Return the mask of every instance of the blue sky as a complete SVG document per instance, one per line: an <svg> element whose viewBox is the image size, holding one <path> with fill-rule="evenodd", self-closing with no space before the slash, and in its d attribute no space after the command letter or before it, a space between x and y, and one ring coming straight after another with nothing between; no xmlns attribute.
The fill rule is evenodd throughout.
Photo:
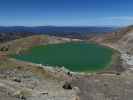
<svg viewBox="0 0 133 100"><path fill-rule="evenodd" d="M0 25L3 26L40 26L47 25L66 26L123 26L133 24L133 0L0 0Z"/></svg>

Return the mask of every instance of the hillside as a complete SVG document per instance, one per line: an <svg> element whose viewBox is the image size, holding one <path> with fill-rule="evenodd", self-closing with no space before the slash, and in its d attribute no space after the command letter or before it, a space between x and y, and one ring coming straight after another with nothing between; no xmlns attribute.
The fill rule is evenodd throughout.
<svg viewBox="0 0 133 100"><path fill-rule="evenodd" d="M0 32L0 43L3 42L4 42L17 39L27 37L28 36L32 36L34 34L30 33L24 33L20 32L14 33L15 32L10 32L4 33L6 32Z"/></svg>
<svg viewBox="0 0 133 100"><path fill-rule="evenodd" d="M44 35L33 35L35 36L31 36L3 43L0 44L0 50L1 48L0 55L0 100L54 100L75 100L77 97L75 90L71 89L66 89L62 88L65 83L65 76L67 79L67 73L65 73L61 70L52 71L52 70L48 68L44 69L40 64L34 64L21 61L18 61L9 57L8 55L11 54L19 54L23 53L29 48L33 46L44 44L43 45L50 43L55 43L66 42L71 41L71 39L55 37L51 37Z"/></svg>
<svg viewBox="0 0 133 100"><path fill-rule="evenodd" d="M133 44L133 26L127 26L129 27L124 27L119 29L119 30L115 32L111 32L106 34L104 34L100 36L95 36L88 40L98 42L104 44L112 46L110 45L114 46L113 47L126 50L128 53L132 53L133 47L132 42Z"/></svg>
<svg viewBox="0 0 133 100"><path fill-rule="evenodd" d="M124 35L119 39L118 40L118 44L120 48L124 48L123 47L126 49L127 53L133 53L133 26L129 26L128 28L127 26L127 29Z"/></svg>
<svg viewBox="0 0 133 100"><path fill-rule="evenodd" d="M82 41L78 39L74 39L43 35L36 35L10 41L4 43L0 43L0 48L5 51L0 51L0 98L3 100L132 100L133 96L132 97L133 89L133 75L132 71L133 67L132 61L133 61L132 49L133 31L133 27L129 26L118 31L96 37L90 38L99 44L107 46L112 48L119 52L117 57L115 57L115 61L109 69L101 72L96 73L82 74L75 74L70 72L66 72L62 69L55 69L47 68L47 66L43 66L39 64L35 64L16 60L7 56L10 54L17 54L26 53L27 49L33 46L39 45L43 44L44 45L51 43L61 43L75 41ZM65 89L63 88L65 84ZM87 42L87 40L83 40Z"/></svg>
<svg viewBox="0 0 133 100"><path fill-rule="evenodd" d="M100 37L101 38L102 38L100 41L101 43L105 45L115 49L119 51L121 54L121 59L123 60L123 64L124 63L126 68L131 69L133 68L133 26L130 26L123 28L116 32L114 32L108 35L108 36L106 35L102 37L104 38Z"/></svg>
<svg viewBox="0 0 133 100"><path fill-rule="evenodd" d="M133 26L127 26L129 27L122 28L118 31L117 32L113 32L103 36L101 36L99 40L100 40L100 42L107 44L109 44L115 46L115 47L120 49L124 49L124 51L126 51L128 53L132 53L133 47Z"/></svg>
<svg viewBox="0 0 133 100"><path fill-rule="evenodd" d="M130 34L130 33L133 29L133 26L127 26L129 27L124 27L119 29L118 31L114 32L104 35L104 42L110 42L115 43L122 39L125 35Z"/></svg>

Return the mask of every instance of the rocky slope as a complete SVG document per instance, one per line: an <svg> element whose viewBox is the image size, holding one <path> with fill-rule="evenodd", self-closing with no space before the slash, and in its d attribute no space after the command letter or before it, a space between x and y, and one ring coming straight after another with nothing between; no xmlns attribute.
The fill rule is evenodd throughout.
<svg viewBox="0 0 133 100"><path fill-rule="evenodd" d="M115 32L105 35L98 37L94 37L90 40L88 41L92 41L100 43L102 45L104 45L112 48L120 52L120 59L123 60L119 63L126 69L120 74L115 75L113 74L108 73L100 74L99 76L99 74L83 77L73 81L73 85L74 83L82 92L79 93L81 100L132 100L133 96L132 97L133 91L132 92L133 88L133 54L132 52L133 48L133 26L129 26L127 27L122 29L116 32Z"/></svg>
<svg viewBox="0 0 133 100"><path fill-rule="evenodd" d="M6 59L6 61L4 60L0 60L0 100L74 100L77 98L76 93L74 89L63 89L62 86L63 86L65 82L63 80L56 78L55 79L56 73L50 72L39 67L39 66L32 64L21 62L10 59Z"/></svg>
<svg viewBox="0 0 133 100"><path fill-rule="evenodd" d="M127 63L127 66L132 66L133 64L133 26L130 26L122 28L121 29L115 32L103 35L99 37L95 37L91 38L90 42L91 41L94 41L99 43L103 45L105 45L109 47L113 48L117 50L121 53L121 57L124 61L126 65Z"/></svg>
<svg viewBox="0 0 133 100"><path fill-rule="evenodd" d="M110 37L104 37L107 38L102 41L102 42L107 45L118 50L120 53L121 51L121 57L125 63L131 67L132 65L133 67L133 26L129 26L125 28L123 28L119 31L118 32L112 33Z"/></svg>
<svg viewBox="0 0 133 100"><path fill-rule="evenodd" d="M32 36L7 42L3 43L0 44L0 91L0 100L78 100L78 97L75 90L74 91L74 87L69 86L69 83L66 83L66 80L69 80L69 77L63 70L59 69L52 70L48 68L43 69L43 68L44 67L39 64L35 64L19 61L16 60L9 57L7 56L10 54L20 54L25 52L29 48L33 46L40 45L44 45L54 43L60 43L74 41L80 41L76 39L61 38L52 36L51 37L44 35L35 35L37 36Z"/></svg>
<svg viewBox="0 0 133 100"><path fill-rule="evenodd" d="M0 100L132 100L133 96L133 72L132 67L133 69L132 60L133 56L132 55L132 51L133 45L132 47L133 35L133 26L128 26L130 27L123 28L117 32L113 32L113 33L98 37L95 37L91 38L91 40L115 49L120 52L121 56L120 58L122 59L116 67L119 68L119 64L120 65L124 66L125 70L124 70L120 73L108 73L110 72L102 73L98 73L94 74L94 73L87 75L80 75L68 73L60 69L52 70L47 69L46 67L44 68L43 69L41 65L37 65L20 61L17 61L8 57L7 55L9 54L16 53L22 53L26 50L25 49L35 45L51 43L57 43L75 41L80 41L73 39L56 37L42 36L44 35L38 36L34 36L21 39L18 39L11 42L7 42L3 44L0 44L0 48L4 47L4 52L0 53L0 54L2 58L0 61ZM69 88L67 90L62 87L66 81L69 82L65 87ZM8 48L8 50L6 49L5 48Z"/></svg>

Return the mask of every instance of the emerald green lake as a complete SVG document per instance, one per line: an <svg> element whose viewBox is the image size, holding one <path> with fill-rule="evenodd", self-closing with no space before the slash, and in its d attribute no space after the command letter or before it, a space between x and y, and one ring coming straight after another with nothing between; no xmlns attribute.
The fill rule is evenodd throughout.
<svg viewBox="0 0 133 100"><path fill-rule="evenodd" d="M110 64L112 59L113 51L112 49L101 46L97 44L92 43L80 42L70 42L70 43L52 44L45 45L41 46L32 47L29 51L28 53L21 55L16 55L12 57L16 57L14 58L21 60L35 63L40 64L46 65L54 67L63 67L63 66L68 69L75 72L82 72L97 71L101 70L105 68Z"/></svg>

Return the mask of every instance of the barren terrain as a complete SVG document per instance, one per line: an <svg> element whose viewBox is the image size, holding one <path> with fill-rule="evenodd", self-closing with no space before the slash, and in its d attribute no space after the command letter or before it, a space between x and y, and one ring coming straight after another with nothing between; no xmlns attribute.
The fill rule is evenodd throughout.
<svg viewBox="0 0 133 100"><path fill-rule="evenodd" d="M92 42L92 40L99 43L99 44L104 45L110 47L114 49L118 52L118 54L117 58L113 64L110 68L101 72L95 73L83 74L83 75L75 73L68 72L63 70L64 69L50 69L44 66L34 64L26 62L18 61L9 57L8 55L11 54L18 54L25 53L26 49L36 45L52 43L58 43L74 41L82 41L78 39L61 38L57 37L51 37L42 35L38 36L33 36L25 38L19 39L4 43L0 44L0 48L4 48L0 53L0 100L132 100L133 96L133 61L133 57L132 53L133 47L132 43L133 39L133 27L131 26L126 28L125 28L115 33L113 33L108 36L99 37L95 37L91 39Z"/></svg>

